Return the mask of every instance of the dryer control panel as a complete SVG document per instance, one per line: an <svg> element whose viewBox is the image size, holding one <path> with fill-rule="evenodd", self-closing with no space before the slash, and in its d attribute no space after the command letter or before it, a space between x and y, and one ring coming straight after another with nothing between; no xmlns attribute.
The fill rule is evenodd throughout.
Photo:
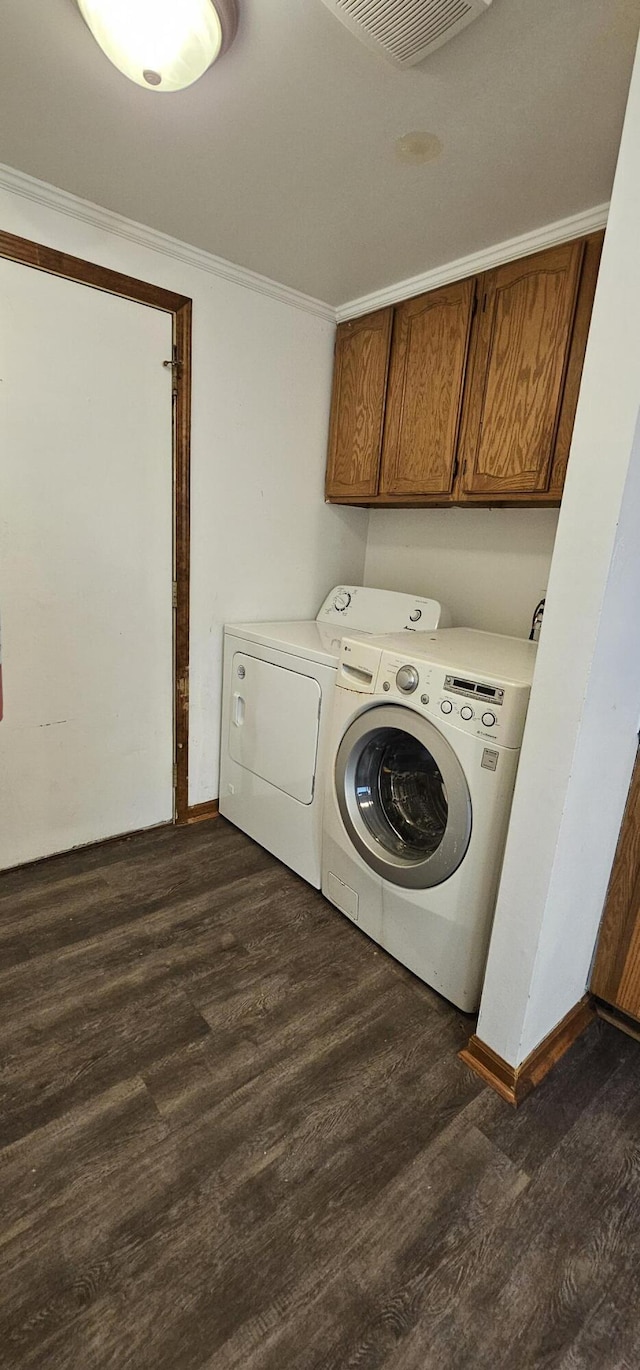
<svg viewBox="0 0 640 1370"><path fill-rule="evenodd" d="M438 601L405 593L378 589L363 586L341 585L332 589L318 612L317 622L331 625L340 625L340 632L357 631L382 634L404 631L425 631L447 626L450 621L448 612Z"/></svg>

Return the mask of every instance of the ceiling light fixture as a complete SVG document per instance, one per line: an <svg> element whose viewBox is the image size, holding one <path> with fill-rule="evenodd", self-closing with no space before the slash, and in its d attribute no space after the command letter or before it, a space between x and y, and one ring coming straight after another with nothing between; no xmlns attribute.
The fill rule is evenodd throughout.
<svg viewBox="0 0 640 1370"><path fill-rule="evenodd" d="M138 84L161 93L184 89L200 78L233 41L237 26L236 0L77 0L80 11L96 41L110 61L127 77Z"/></svg>

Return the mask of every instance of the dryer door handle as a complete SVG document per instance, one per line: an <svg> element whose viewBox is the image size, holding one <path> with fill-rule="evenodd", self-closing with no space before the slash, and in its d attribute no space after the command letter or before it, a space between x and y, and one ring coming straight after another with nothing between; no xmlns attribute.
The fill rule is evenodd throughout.
<svg viewBox="0 0 640 1370"><path fill-rule="evenodd" d="M234 693L233 700L233 704L232 719L234 726L239 727L244 724L245 712L245 699L238 693Z"/></svg>

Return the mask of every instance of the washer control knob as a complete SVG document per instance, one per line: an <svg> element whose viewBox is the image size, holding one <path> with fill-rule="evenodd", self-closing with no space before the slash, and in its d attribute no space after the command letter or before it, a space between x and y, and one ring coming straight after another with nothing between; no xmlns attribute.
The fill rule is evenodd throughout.
<svg viewBox="0 0 640 1370"><path fill-rule="evenodd" d="M496 717L494 713L490 712L486 712L482 714L482 723L485 727L490 728L496 725Z"/></svg>
<svg viewBox="0 0 640 1370"><path fill-rule="evenodd" d="M422 609L416 608L410 613L409 618L410 622L417 622L421 619L422 615Z"/></svg>
<svg viewBox="0 0 640 1370"><path fill-rule="evenodd" d="M421 695L421 703L425 706L429 704L429 695L425 693Z"/></svg>
<svg viewBox="0 0 640 1370"><path fill-rule="evenodd" d="M345 591L340 593L335 597L333 605L334 609L339 612L344 612L348 607L351 602L351 595Z"/></svg>
<svg viewBox="0 0 640 1370"><path fill-rule="evenodd" d="M246 670L243 665L239 665L237 669L237 675L239 679L243 680L246 675Z"/></svg>
<svg viewBox="0 0 640 1370"><path fill-rule="evenodd" d="M448 715L452 712L453 706L450 700L443 700L440 706L441 712Z"/></svg>
<svg viewBox="0 0 640 1370"><path fill-rule="evenodd" d="M391 688L389 680L385 680L382 687L384 692L388 692Z"/></svg>
<svg viewBox="0 0 640 1370"><path fill-rule="evenodd" d="M473 709L468 706L463 706L460 711L460 715L463 720L468 721L473 718Z"/></svg>
<svg viewBox="0 0 640 1370"><path fill-rule="evenodd" d="M416 689L419 683L419 676L415 667L409 665L405 665L398 670L396 677L396 684L399 690L404 693L409 694L413 693Z"/></svg>

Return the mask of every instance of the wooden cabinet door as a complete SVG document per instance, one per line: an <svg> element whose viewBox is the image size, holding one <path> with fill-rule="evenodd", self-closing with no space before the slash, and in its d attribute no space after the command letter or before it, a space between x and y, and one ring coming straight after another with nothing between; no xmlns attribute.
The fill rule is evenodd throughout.
<svg viewBox="0 0 640 1370"><path fill-rule="evenodd" d="M484 276L475 332L461 452L464 463L462 487L469 496L505 498L548 491L584 246L579 240L500 267Z"/></svg>
<svg viewBox="0 0 640 1370"><path fill-rule="evenodd" d="M380 488L382 495L446 495L451 492L455 477L460 417L476 279L456 283L409 300L397 307L390 370Z"/></svg>
<svg viewBox="0 0 640 1370"><path fill-rule="evenodd" d="M337 332L326 485L326 498L331 499L371 496L377 494L385 407L387 377L394 308L390 307L339 325Z"/></svg>
<svg viewBox="0 0 640 1370"><path fill-rule="evenodd" d="M584 241L584 253L569 355L549 486L549 495L561 500L569 457L590 324L602 250L604 235L603 230L588 236Z"/></svg>
<svg viewBox="0 0 640 1370"><path fill-rule="evenodd" d="M640 752L637 757L624 815L601 925L591 983L592 992L625 1013L640 1020Z"/></svg>

